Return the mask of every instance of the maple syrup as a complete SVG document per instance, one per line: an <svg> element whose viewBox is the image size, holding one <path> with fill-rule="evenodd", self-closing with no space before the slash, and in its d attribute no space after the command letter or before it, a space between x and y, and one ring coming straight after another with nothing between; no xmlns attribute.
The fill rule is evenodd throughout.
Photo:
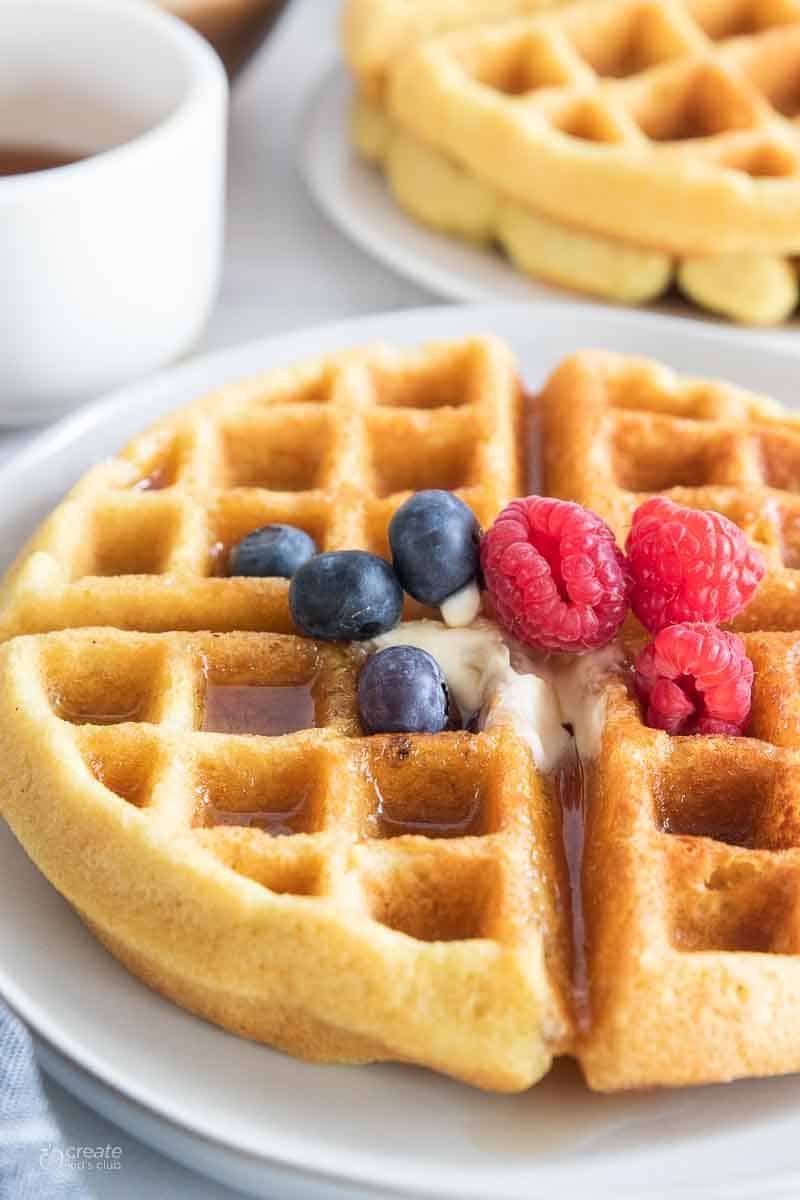
<svg viewBox="0 0 800 1200"><path fill-rule="evenodd" d="M133 486L133 490L140 492L150 492L159 491L170 486L172 481L168 469L163 465L157 467L146 477L140 480Z"/></svg>
<svg viewBox="0 0 800 1200"><path fill-rule="evenodd" d="M208 683L203 731L233 734L246 734L262 736L279 736L315 727L315 712L312 691L312 683L309 681L299 685L249 685Z"/></svg>
<svg viewBox="0 0 800 1200"><path fill-rule="evenodd" d="M209 553L209 575L212 577L228 577L228 549L224 541L218 540L211 547Z"/></svg>
<svg viewBox="0 0 800 1200"><path fill-rule="evenodd" d="M423 836L429 838L452 838L478 835L481 831L481 802L480 789L476 787L474 793L467 803L448 809L442 807L437 811L420 806L424 815L417 816L401 815L401 806L392 804L385 799L377 781L373 778L372 783L377 802L374 814L369 820L377 836L387 838L409 835ZM409 808L407 812L415 811Z"/></svg>
<svg viewBox="0 0 800 1200"><path fill-rule="evenodd" d="M126 769L119 763L108 763L102 758L90 753L84 760L95 779L102 785L135 807L144 807L148 798L147 773L132 769Z"/></svg>
<svg viewBox="0 0 800 1200"><path fill-rule="evenodd" d="M583 767L575 747L556 773L556 783L562 818L562 837L568 873L574 952L573 989L578 1026L581 1031L587 1029L590 1021L590 1002L582 893L582 874L585 828L586 802L586 784Z"/></svg>
<svg viewBox="0 0 800 1200"><path fill-rule="evenodd" d="M53 704L54 711L59 718L77 725L113 725L128 722L137 722L142 720L144 707L143 702L138 702L131 707L124 709L100 711L80 710L69 707L61 700L56 698Z"/></svg>
<svg viewBox="0 0 800 1200"><path fill-rule="evenodd" d="M241 811L222 809L209 802L204 803L203 820L206 825L215 827L224 826L243 827L259 829L275 837L292 836L309 830L309 815L306 795L302 795L292 808L278 811L257 809Z"/></svg>

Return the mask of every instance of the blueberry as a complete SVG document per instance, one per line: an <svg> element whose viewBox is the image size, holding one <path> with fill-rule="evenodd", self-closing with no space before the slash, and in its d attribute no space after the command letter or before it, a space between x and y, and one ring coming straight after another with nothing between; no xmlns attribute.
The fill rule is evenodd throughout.
<svg viewBox="0 0 800 1200"><path fill-rule="evenodd" d="M439 605L477 576L479 569L479 524L473 512L457 497L448 491L428 490L414 494L394 514L389 525L389 538L395 571L404 589L417 600L428 605Z"/></svg>
<svg viewBox="0 0 800 1200"><path fill-rule="evenodd" d="M368 733L438 733L444 729L448 721L448 695L444 676L436 660L427 651L408 645L395 645L380 651L371 657L362 669L358 683L358 702L362 722Z"/></svg>
<svg viewBox="0 0 800 1200"><path fill-rule="evenodd" d="M318 552L314 540L304 531L288 524L269 524L246 535L231 551L229 557L229 575L291 578L297 569Z"/></svg>
<svg viewBox="0 0 800 1200"><path fill-rule="evenodd" d="M289 594L289 603L294 622L304 634L322 640L365 640L392 629L400 620L404 593L391 566L383 559L363 551L349 550L317 555L301 566L292 579Z"/></svg>

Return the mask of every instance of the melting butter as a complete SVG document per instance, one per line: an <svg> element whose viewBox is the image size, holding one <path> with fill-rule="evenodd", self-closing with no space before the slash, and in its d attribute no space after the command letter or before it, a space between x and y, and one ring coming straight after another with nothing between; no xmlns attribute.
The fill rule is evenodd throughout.
<svg viewBox="0 0 800 1200"><path fill-rule="evenodd" d="M440 607L441 617L447 627L459 628L470 626L477 618L480 612L481 604L481 598L479 589L474 579L458 591L449 596Z"/></svg>
<svg viewBox="0 0 800 1200"><path fill-rule="evenodd" d="M605 712L604 685L610 673L622 665L622 650L615 644L582 655L560 656L539 655L506 637L495 622L480 617L464 627L450 627L435 620L410 621L375 639L372 645L376 650L399 644L412 645L429 652L440 665L453 699L464 714L480 713L479 725L486 730L507 723L527 742L539 769L554 771L571 749L573 737L580 758L589 760L598 754Z"/></svg>

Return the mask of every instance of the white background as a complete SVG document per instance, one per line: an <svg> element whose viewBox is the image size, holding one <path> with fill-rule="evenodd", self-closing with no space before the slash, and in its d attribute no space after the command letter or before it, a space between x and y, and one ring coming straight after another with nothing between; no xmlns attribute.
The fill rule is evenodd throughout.
<svg viewBox="0 0 800 1200"><path fill-rule="evenodd" d="M219 302L199 351L213 349L307 325L349 316L419 305L431 300L429 294L378 266L334 231L316 211L297 169L296 154L299 121L311 93L335 54L338 5L330 0L293 0L271 39L236 82L232 98L226 264ZM122 1170L83 1179L89 1194L104 1200L229 1200L239 1195L207 1181L154 1153L48 1082L47 1089L68 1144L121 1146ZM0 436L0 460L6 458L33 436L28 432Z"/></svg>

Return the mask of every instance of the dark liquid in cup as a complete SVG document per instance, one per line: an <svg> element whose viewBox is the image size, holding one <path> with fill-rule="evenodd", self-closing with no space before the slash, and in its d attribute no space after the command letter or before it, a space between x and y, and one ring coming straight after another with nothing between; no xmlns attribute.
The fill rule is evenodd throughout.
<svg viewBox="0 0 800 1200"><path fill-rule="evenodd" d="M63 150L41 146L8 145L0 143L0 177L28 174L66 165L79 161L88 156L84 154L70 153Z"/></svg>

